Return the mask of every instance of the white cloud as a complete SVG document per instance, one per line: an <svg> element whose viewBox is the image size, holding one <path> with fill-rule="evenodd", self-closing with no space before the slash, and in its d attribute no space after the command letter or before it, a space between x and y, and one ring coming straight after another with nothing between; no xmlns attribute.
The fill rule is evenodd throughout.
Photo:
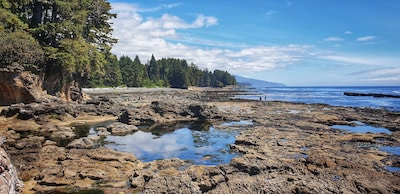
<svg viewBox="0 0 400 194"><path fill-rule="evenodd" d="M397 65L400 58L398 57L383 57L365 56L361 56L353 55L355 56L345 55L321 55L323 56L319 56L319 58L327 60L339 62L343 64L356 64L361 65L382 66L390 66Z"/></svg>
<svg viewBox="0 0 400 194"><path fill-rule="evenodd" d="M348 30L343 33L349 35L354 33L352 32Z"/></svg>
<svg viewBox="0 0 400 194"><path fill-rule="evenodd" d="M218 24L218 19L214 17L210 16L205 16L200 14L197 18L192 24L190 27L191 28L200 28L204 26L207 27L213 26Z"/></svg>
<svg viewBox="0 0 400 194"><path fill-rule="evenodd" d="M218 19L212 16L208 16L200 14L192 21L187 21L175 15L165 14L158 18L143 18L140 14L138 6L127 4L129 5L113 4L114 10L118 15L117 19L113 20L113 35L120 40L113 48L112 52L118 56L126 55L132 58L138 55L144 64L153 53L156 58L172 57L186 59L189 63L193 62L201 68L207 68L210 70L219 69L226 70L232 73L253 72L272 69L301 61L304 57L310 57L309 51L312 47L304 45L264 46L245 46L242 44L227 43L194 36L187 31L187 29L212 27L218 24ZM128 11L127 7L133 10Z"/></svg>
<svg viewBox="0 0 400 194"><path fill-rule="evenodd" d="M327 37L329 38L325 38L324 41L331 42L344 41L344 39L339 37Z"/></svg>
<svg viewBox="0 0 400 194"><path fill-rule="evenodd" d="M396 75L400 76L400 68L385 68L383 69L376 69L369 71L364 72L364 73L376 76L380 76L396 74Z"/></svg>
<svg viewBox="0 0 400 194"><path fill-rule="evenodd" d="M279 12L272 10L270 10L266 12L265 15L267 16L271 16L276 14Z"/></svg>
<svg viewBox="0 0 400 194"><path fill-rule="evenodd" d="M139 8L138 9L138 5L130 3L114 3L110 4L112 5L113 12L118 12L118 14L120 14L126 12L138 12Z"/></svg>
<svg viewBox="0 0 400 194"><path fill-rule="evenodd" d="M137 11L142 12L152 12L159 11L163 9L168 9L182 5L179 3L175 3L173 4L164 4L156 7L150 8L141 8Z"/></svg>
<svg viewBox="0 0 400 194"><path fill-rule="evenodd" d="M154 12L159 11L163 9L170 9L181 5L181 3L168 4L164 4L156 7L148 8L143 8L141 7L137 4L133 3L115 2L111 4L112 6L113 12L117 12L118 14L118 16L127 12L131 13L134 12L140 13L141 12Z"/></svg>
<svg viewBox="0 0 400 194"><path fill-rule="evenodd" d="M351 75L356 75L360 77L365 81L400 81L400 68L398 67L389 67L387 68L376 69L365 71L352 73Z"/></svg>
<svg viewBox="0 0 400 194"><path fill-rule="evenodd" d="M355 40L359 42L364 42L371 41L377 38L374 36L363 36L365 37L360 37Z"/></svg>

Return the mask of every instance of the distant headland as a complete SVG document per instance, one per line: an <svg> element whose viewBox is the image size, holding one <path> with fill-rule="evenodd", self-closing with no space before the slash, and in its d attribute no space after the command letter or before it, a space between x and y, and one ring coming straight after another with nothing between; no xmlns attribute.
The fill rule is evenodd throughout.
<svg viewBox="0 0 400 194"><path fill-rule="evenodd" d="M240 76L235 75L235 80L236 78L237 85L242 86L260 87L286 87L286 85L281 83L271 82L255 79L242 77Z"/></svg>

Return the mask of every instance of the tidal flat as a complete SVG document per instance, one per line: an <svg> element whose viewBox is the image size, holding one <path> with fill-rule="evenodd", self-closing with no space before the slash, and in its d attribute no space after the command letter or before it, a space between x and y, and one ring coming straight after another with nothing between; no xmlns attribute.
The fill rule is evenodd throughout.
<svg viewBox="0 0 400 194"><path fill-rule="evenodd" d="M6 139L2 146L10 157L24 183L24 193L43 193L85 190L99 190L106 193L132 193L136 192L155 193L317 193L400 193L400 174L397 170L400 166L400 156L391 150L400 147L400 113L379 109L342 107L323 104L311 104L270 101L247 100L232 98L242 90L235 88L197 88L188 90L172 89L127 89L115 89L86 91L88 97L82 103L56 102L48 102L14 105L2 108L0 135ZM111 136L124 136L137 133L144 124L164 124L191 121L206 121L217 128L240 131L229 145L226 152L238 153L238 157L233 157L230 161L210 166L198 164L174 157L149 161L144 161L129 152L118 151L106 146L100 146L94 142ZM77 136L72 126L103 121L119 122L118 126L106 127L94 135ZM362 133L339 129L331 126L355 126L358 122L377 128L384 128L390 131ZM58 140L69 140L67 145L59 145ZM203 153L205 160L212 154ZM172 130L167 127L158 130Z"/></svg>

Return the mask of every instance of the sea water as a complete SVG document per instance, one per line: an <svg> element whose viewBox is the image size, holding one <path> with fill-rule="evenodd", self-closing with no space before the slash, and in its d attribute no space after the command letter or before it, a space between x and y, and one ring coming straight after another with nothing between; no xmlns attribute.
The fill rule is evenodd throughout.
<svg viewBox="0 0 400 194"><path fill-rule="evenodd" d="M380 87L376 86L370 87L362 86L364 87L262 87L252 88L250 94L237 95L236 98L259 100L260 99L270 101L276 101L298 102L310 104L315 103L321 103L336 106L358 107L379 108L398 112L400 109L400 98L379 98L368 96L345 96L343 92L368 93L373 93L395 95L400 95L400 86L394 87L395 86Z"/></svg>

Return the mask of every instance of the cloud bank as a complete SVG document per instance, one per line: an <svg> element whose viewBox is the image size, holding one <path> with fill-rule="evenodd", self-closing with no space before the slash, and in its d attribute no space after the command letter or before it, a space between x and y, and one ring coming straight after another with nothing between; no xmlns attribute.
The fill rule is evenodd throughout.
<svg viewBox="0 0 400 194"><path fill-rule="evenodd" d="M113 8L113 12L118 14L118 18L112 21L114 31L112 35L120 40L113 48L112 52L118 56L126 55L133 58L138 55L144 64L154 53L156 58L172 57L185 59L189 62L192 62L201 68L207 68L210 70L219 69L226 70L232 73L254 72L273 69L286 66L300 61L304 58L309 57L309 50L313 46L302 45L266 46L261 45L257 46L250 46L239 43L229 43L220 41L210 40L198 37L189 33L190 29L210 28L219 25L218 18L198 13L192 21L186 21L180 17L166 13L157 18L144 18L142 13L152 11L159 11L163 9L168 9L181 5L179 4L163 5L153 8L148 8L144 9L135 4L121 3L112 3Z"/></svg>
<svg viewBox="0 0 400 194"><path fill-rule="evenodd" d="M400 80L399 68L389 68L398 66L399 57L375 57L369 53L364 54L360 53L353 54L349 52L338 54L334 51L324 50L325 45L334 44L336 49L341 49L339 43L348 46L362 46L374 43L382 37L375 36L354 36L357 34L349 30L343 30L340 35L326 37L321 43L321 39L315 40L315 44L322 47L302 44L268 45L262 44L258 45L252 45L239 41L225 41L214 37L219 37L240 40L245 39L234 34L212 34L216 29L223 26L223 17L220 21L217 17L200 13L181 16L172 13L168 10L181 6L181 4L165 4L150 8L143 8L136 4L130 3L112 3L113 12L118 14L118 18L112 21L113 36L120 40L111 51L118 56L126 55L132 58L138 55L144 64L148 61L152 54L158 59L171 57L185 59L190 63L192 62L202 69L206 68L211 71L216 69L225 70L238 75L247 75L259 72L264 72L291 66L285 69L296 69L296 74L302 74L312 78L314 73L328 74L319 70L319 67L329 67L339 74L340 80L349 78L346 76L356 77L360 80L379 81L395 81ZM269 10L264 15L269 16L279 13L273 10ZM295 6L288 2L287 6ZM397 72L396 75L390 72ZM277 78L283 80L286 78ZM338 80L332 80L333 83Z"/></svg>

